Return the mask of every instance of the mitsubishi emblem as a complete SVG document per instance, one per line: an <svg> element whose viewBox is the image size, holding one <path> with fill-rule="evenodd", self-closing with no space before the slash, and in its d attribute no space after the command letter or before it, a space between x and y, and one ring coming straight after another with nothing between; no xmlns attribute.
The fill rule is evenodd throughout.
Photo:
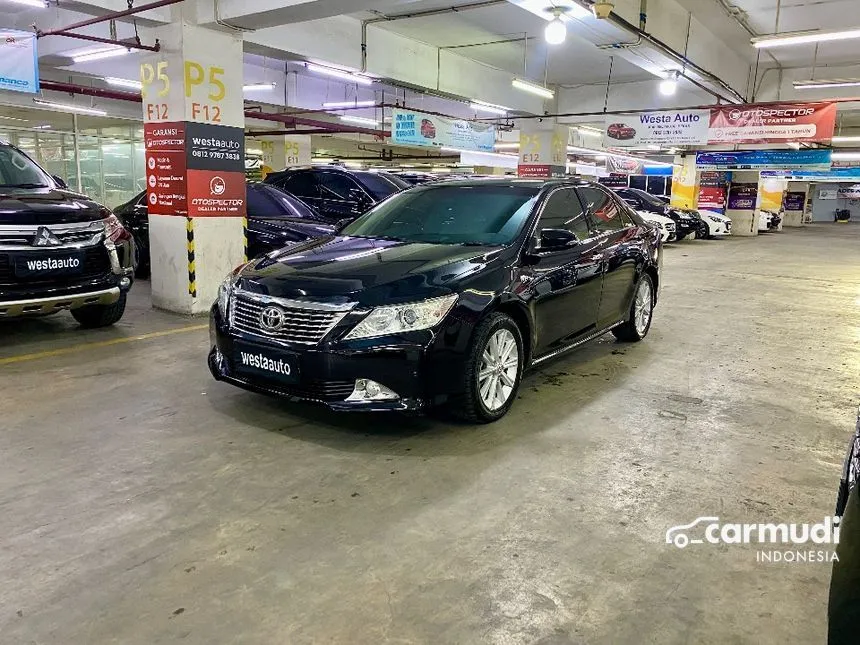
<svg viewBox="0 0 860 645"><path fill-rule="evenodd" d="M41 226L37 229L36 235L35 235L31 244L33 246L39 247L58 246L62 244L62 243L47 227Z"/></svg>

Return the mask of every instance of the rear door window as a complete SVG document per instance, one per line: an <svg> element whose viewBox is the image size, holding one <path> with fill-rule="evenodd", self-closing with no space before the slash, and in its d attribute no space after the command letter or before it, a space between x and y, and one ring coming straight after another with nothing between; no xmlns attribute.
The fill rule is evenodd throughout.
<svg viewBox="0 0 860 645"><path fill-rule="evenodd" d="M281 185L286 191L301 198L309 198L313 199L319 197L319 189L317 180L313 173L309 172L301 172L289 175Z"/></svg>
<svg viewBox="0 0 860 645"><path fill-rule="evenodd" d="M596 231L603 232L621 230L627 225L620 215L622 209L607 190L594 186L584 186L577 189L584 205L592 226Z"/></svg>

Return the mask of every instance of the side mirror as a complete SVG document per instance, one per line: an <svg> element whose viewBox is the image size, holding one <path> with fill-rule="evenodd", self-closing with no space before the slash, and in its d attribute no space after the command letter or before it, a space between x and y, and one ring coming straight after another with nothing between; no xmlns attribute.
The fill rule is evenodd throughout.
<svg viewBox="0 0 860 645"><path fill-rule="evenodd" d="M60 177L56 175L52 175L52 179L54 180L58 187L65 189L68 189L68 186L65 180L64 180Z"/></svg>
<svg viewBox="0 0 860 645"><path fill-rule="evenodd" d="M540 248L546 250L557 250L572 247L579 243L579 240L575 234L565 229L559 229L545 228L540 231Z"/></svg>

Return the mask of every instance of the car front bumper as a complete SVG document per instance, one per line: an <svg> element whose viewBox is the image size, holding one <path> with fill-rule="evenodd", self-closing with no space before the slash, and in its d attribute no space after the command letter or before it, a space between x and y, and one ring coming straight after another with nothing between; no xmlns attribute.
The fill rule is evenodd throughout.
<svg viewBox="0 0 860 645"><path fill-rule="evenodd" d="M274 395L292 400L320 403L333 410L346 411L417 411L445 400L452 391L452 384L459 382L457 375L462 373L462 363L444 351L433 351L440 335L429 332L413 332L406 337L387 337L374 344L367 341L341 342L323 342L314 346L282 344L251 334L229 330L215 305L210 318L210 351L207 365L215 379L255 392ZM298 377L292 382L284 382L241 369L238 365L239 344L244 351L256 350L275 359L288 357L298 370ZM355 399L356 380L371 380L393 391L398 398L382 400Z"/></svg>

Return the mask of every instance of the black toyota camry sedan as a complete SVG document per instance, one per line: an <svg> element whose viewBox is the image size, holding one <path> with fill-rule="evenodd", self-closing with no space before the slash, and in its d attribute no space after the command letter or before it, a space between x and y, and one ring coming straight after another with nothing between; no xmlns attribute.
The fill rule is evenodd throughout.
<svg viewBox="0 0 860 645"><path fill-rule="evenodd" d="M209 367L216 379L255 391L320 402L338 410L414 410L442 404L471 422L491 422L503 416L514 403L524 370L610 331L623 341L639 341L648 333L659 288L661 257L659 234L612 193L598 184L558 180L492 179L441 182L421 185L393 196L332 235L294 244L239 267L224 281L211 312Z"/></svg>

